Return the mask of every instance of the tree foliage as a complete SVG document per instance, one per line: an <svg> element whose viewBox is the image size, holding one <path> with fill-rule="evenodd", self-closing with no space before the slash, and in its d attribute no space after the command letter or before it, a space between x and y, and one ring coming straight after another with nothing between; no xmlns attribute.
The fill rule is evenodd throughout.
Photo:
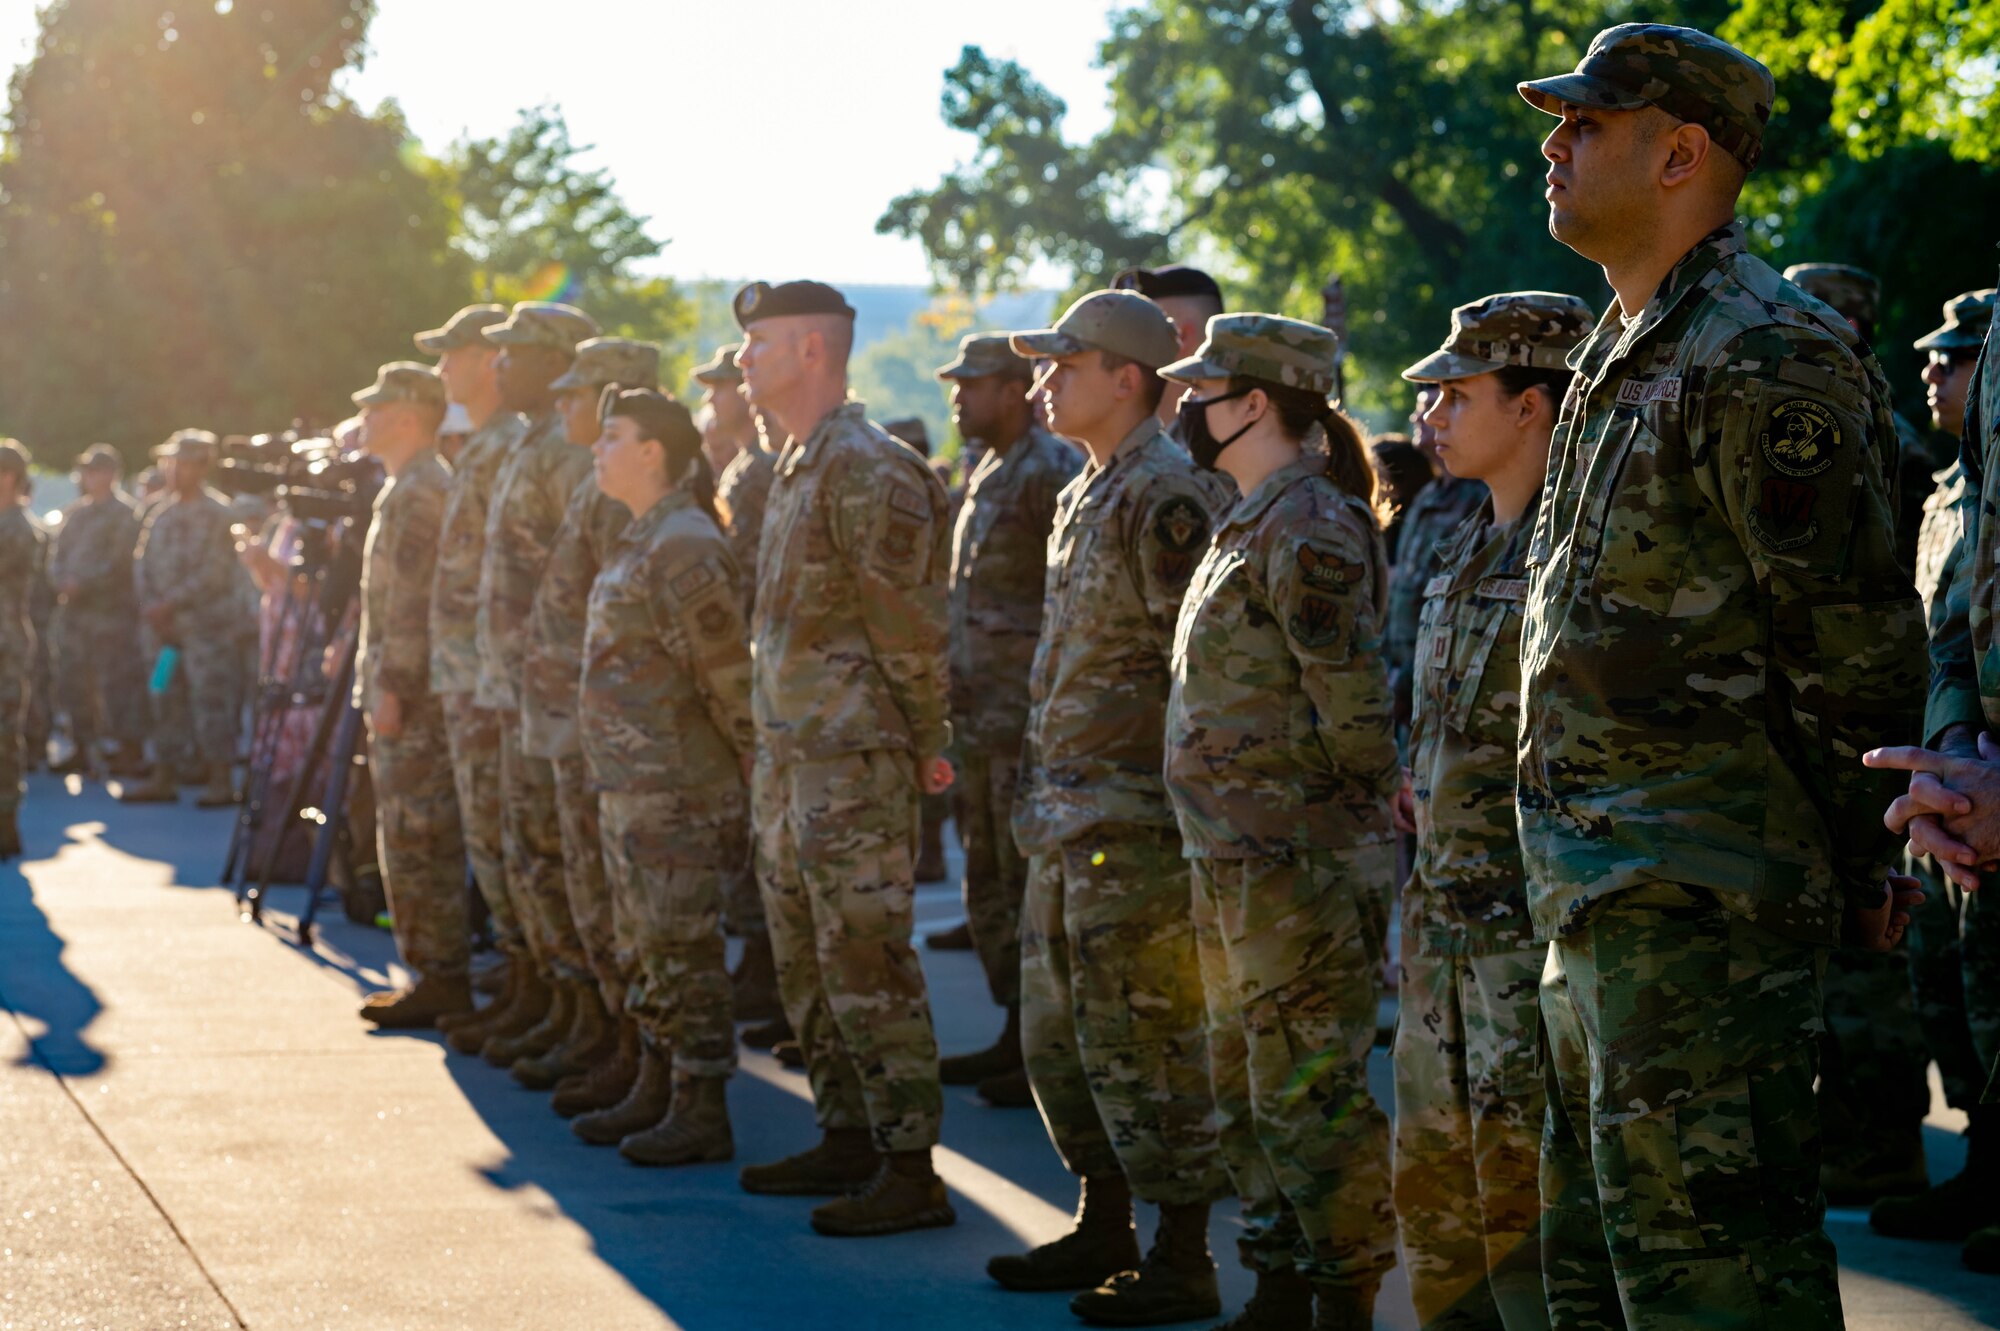
<svg viewBox="0 0 2000 1331"><path fill-rule="evenodd" d="M945 77L943 118L976 141L970 160L936 184L892 200L877 229L920 239L941 285L976 292L1018 286L1039 261L1066 268L1086 290L1126 264L1202 260L1216 270L1233 305L1318 317L1320 285L1336 271L1347 281L1353 363L1349 394L1383 412L1404 395L1395 373L1441 339L1450 307L1494 291L1532 287L1572 291L1600 304L1609 298L1597 270L1547 237L1539 144L1552 123L1515 95L1519 79L1571 68L1595 31L1614 22L1660 20L1716 28L1734 9L1721 0L1665 5L1642 0L1457 0L1386 7L1340 0L1152 0L1115 13L1100 58L1110 73L1113 118L1104 132L1083 143L1064 135L1065 104L1018 64L969 46ZM1773 136L1797 135L1799 151L1774 153L1774 168L1756 177L1757 240L1786 262L1813 257L1881 265L1853 215L1814 207L1828 192L1874 201L1887 180L1953 187L1949 198L1996 201L1992 175L1958 159L1978 154L1913 131L1900 100L1895 115L1842 111L1862 86L1812 53L1830 31L1854 59L1899 60L1936 108L1976 75L1983 28L1945 0L1889 0L1878 8L1826 0L1754 0L1730 29L1755 53L1789 42L1799 56ZM1907 286L1910 311L1964 288L1957 275ZM1846 125L1892 120L1904 128L1879 153ZM1878 205L1865 211L1885 226L1872 241L1902 243L1931 210L1911 210L1908 226L1892 226ZM1981 107L1952 101L1992 146L1995 115L1990 99ZM1898 304L1893 334L1914 330ZM1951 53L1926 66L1924 52Z"/></svg>
<svg viewBox="0 0 2000 1331"><path fill-rule="evenodd" d="M106 438L134 453L184 423L235 431L280 428L300 412L326 421L348 411L347 392L369 381L381 360L408 353L410 329L427 326L467 293L467 264L447 245L453 221L436 181L406 152L407 130L393 111L368 117L333 90L334 74L359 56L373 5L367 0L289 0L288 4L198 4L169 12L160 0L54 0L44 12L36 55L12 79L0 189L0 425L21 435L42 459L66 461L84 443Z"/></svg>

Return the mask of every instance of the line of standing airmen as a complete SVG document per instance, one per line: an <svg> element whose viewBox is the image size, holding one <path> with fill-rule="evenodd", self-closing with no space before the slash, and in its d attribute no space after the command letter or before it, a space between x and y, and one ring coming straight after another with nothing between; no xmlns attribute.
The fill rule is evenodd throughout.
<svg viewBox="0 0 2000 1331"><path fill-rule="evenodd" d="M365 1007L382 1026L441 1025L451 1044L552 1092L580 1136L653 1166L732 1157L725 1087L736 1058L722 921L759 935L813 1091L820 1141L740 1176L750 1192L817 1196L820 1233L875 1236L954 1221L935 1168L942 1082L1024 1077L1081 1195L1073 1232L987 1267L1007 1289L1069 1290L1084 1321L1137 1326L1220 1315L1208 1213L1233 1191L1257 1291L1231 1328L1365 1328L1400 1237L1426 1327L1839 1326L1834 1254L1823 1232L1815 1080L1828 949L1895 942L1918 899L1876 814L1895 792L1861 752L1917 728L1925 691L1924 613L1895 552L1896 427L1876 359L1850 322L1748 254L1733 211L1776 94L1763 65L1692 29L1626 24L1598 35L1577 71L1520 86L1558 124L1544 144L1553 236L1602 266L1617 303L1599 319L1572 295L1504 292L1459 307L1442 348L1410 369L1464 521L1403 559L1423 576L1396 608L1367 446L1329 399L1339 347L1326 329L1269 314L1231 314L1183 269L1086 295L1046 331L969 337L949 367L960 430L988 445L955 524L937 476L846 395L854 310L821 283L750 284L734 301L744 340L702 371L718 396L738 379L759 430L717 483L690 409L658 388L658 353L562 305L472 306L416 341L439 365L394 362L357 395L363 445L389 472L369 536L358 686L369 717L382 863L400 951L420 980ZM1002 1047L941 1065L911 930L920 802L957 785L973 939L1008 1024ZM1395 1129L1366 1083L1385 962L1399 822L1414 834L1414 872L1404 896ZM1974 828L1984 794L1923 785L1954 878L2000 855ZM463 880L469 862L509 964L494 1002L473 1006ZM475 430L452 467L434 449L448 401L465 407ZM1967 681L1992 619L1954 577L1947 605L1969 598ZM1960 567L1983 590L1994 562L1969 527ZM1159 1210L1149 1250L1134 1232L1136 1201ZM1395 671L1384 637L1414 612Z"/></svg>

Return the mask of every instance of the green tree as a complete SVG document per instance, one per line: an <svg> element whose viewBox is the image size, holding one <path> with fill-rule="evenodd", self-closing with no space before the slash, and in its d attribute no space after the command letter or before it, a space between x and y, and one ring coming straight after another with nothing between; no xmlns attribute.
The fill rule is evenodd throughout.
<svg viewBox="0 0 2000 1331"><path fill-rule="evenodd" d="M878 339L854 355L850 373L853 394L867 404L869 416L877 422L915 416L924 419L935 457L956 457L961 446L952 426L948 390L936 377L936 369L954 359L960 335L974 323L973 307L961 298L943 297L912 317L907 327Z"/></svg>
<svg viewBox="0 0 2000 1331"><path fill-rule="evenodd" d="M483 298L510 302L526 299L563 300L587 310L607 332L666 344L671 363L663 367L663 380L671 386L683 378L691 354L682 344L696 320L696 309L671 280L638 272L639 265L660 255L667 243L649 234L649 218L634 214L620 196L609 170L579 163L592 149L574 142L559 107L527 108L505 136L456 142L446 156L446 171L461 210L462 230L455 245L473 264L475 285Z"/></svg>
<svg viewBox="0 0 2000 1331"><path fill-rule="evenodd" d="M370 380L379 362L410 353L409 330L429 326L468 295L468 266L448 245L453 218L393 107L367 116L332 88L335 73L358 58L374 5L367 0L290 0L285 5L193 5L179 12L145 0L54 0L44 9L36 53L12 78L0 187L0 379L7 387L0 425L22 436L42 459L63 461L92 439L112 440L133 455L184 423L237 432L281 427L298 414L329 421L349 410L346 393Z"/></svg>
<svg viewBox="0 0 2000 1331"><path fill-rule="evenodd" d="M1233 305L1318 317L1320 286L1331 271L1345 278L1350 316L1350 399L1382 416L1406 398L1396 373L1441 339L1450 307L1497 290L1535 287L1576 292L1601 305L1610 298L1596 269L1547 237L1538 145L1552 123L1516 96L1519 79L1573 67L1594 32L1617 21L1669 21L1716 30L1735 8L1718 0L1670 5L1643 0L1484 0L1385 7L1338 0L1151 0L1114 13L1100 56L1111 80L1112 123L1081 144L1064 136L1065 104L1019 65L969 46L945 77L943 118L976 141L970 160L936 184L892 200L877 229L920 239L942 286L974 292L1015 287L1038 261L1068 269L1078 290L1101 284L1120 266L1199 257L1212 263ZM1861 111L1862 86L1815 54L1777 63L1785 86L1770 160L1745 202L1756 244L1779 262L1822 257L1883 267L1886 245L1913 265L1935 252L1935 212L1952 210L1945 235L1993 216L1990 172L1954 159L1994 150L1990 60L1980 65L1993 17L1970 19L1948 0L1753 0L1731 31L1755 54L1793 43L1802 54L1830 31L1858 58L1903 62L1916 114ZM1973 152L1916 130L1941 103L1964 110L1950 125L1982 127L1984 148ZM1912 310L1963 288L1952 262L1907 287ZM1869 158L1871 137L1844 128L1864 120L1902 125L1901 138ZM1934 191L1935 209L1883 191L1915 182ZM1899 303L1883 337L1915 334ZM1987 72L1985 102L1952 98ZM1818 207L1823 197L1868 205Z"/></svg>

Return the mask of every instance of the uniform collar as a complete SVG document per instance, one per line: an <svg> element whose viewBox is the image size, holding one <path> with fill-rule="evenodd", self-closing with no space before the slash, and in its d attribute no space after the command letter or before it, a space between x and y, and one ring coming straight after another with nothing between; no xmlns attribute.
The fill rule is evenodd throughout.
<svg viewBox="0 0 2000 1331"><path fill-rule="evenodd" d="M1302 454L1298 460L1270 474L1234 506L1224 521L1225 528L1245 527L1255 522L1281 494L1300 481L1325 474L1325 462L1315 455Z"/></svg>
<svg viewBox="0 0 2000 1331"><path fill-rule="evenodd" d="M1593 334L1569 354L1568 363L1571 369L1588 373L1587 364L1607 342L1612 346L1606 362L1619 359L1649 336L1683 301L1695 298L1695 293L1708 287L1710 276L1747 250L1742 226L1734 221L1703 238L1675 264L1631 327L1625 327L1615 298L1605 312Z"/></svg>
<svg viewBox="0 0 2000 1331"><path fill-rule="evenodd" d="M634 542L644 540L675 514L692 506L694 501L690 492L683 488L669 493L627 525L622 534L623 542Z"/></svg>
<svg viewBox="0 0 2000 1331"><path fill-rule="evenodd" d="M1084 474L1087 479L1086 484L1095 482L1098 477L1118 470L1127 464L1157 436L1163 433L1156 417L1149 414L1115 448L1108 462L1100 468L1093 457L1088 458Z"/></svg>
<svg viewBox="0 0 2000 1331"><path fill-rule="evenodd" d="M866 408L863 402L851 398L826 414L803 441L793 437L780 452L778 465L781 472L788 474L815 465L823 450L822 441L839 425L866 424Z"/></svg>

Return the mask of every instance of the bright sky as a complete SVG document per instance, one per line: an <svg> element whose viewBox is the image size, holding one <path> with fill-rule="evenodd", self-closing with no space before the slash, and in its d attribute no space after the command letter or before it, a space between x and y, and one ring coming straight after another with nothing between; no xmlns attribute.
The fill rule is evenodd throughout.
<svg viewBox="0 0 2000 1331"><path fill-rule="evenodd" d="M659 266L678 278L812 275L835 282L921 283L928 279L920 245L874 234L873 224L891 197L934 182L971 152L972 139L945 128L938 113L943 73L968 43L1019 60L1072 107L1066 130L1075 139L1094 133L1107 120L1105 76L1093 60L1108 27L1106 0L1014 0L1000 5L939 0L379 0L368 63L345 86L366 107L394 97L425 144L436 150L461 134L502 133L521 107L549 101L561 105L577 143L594 144L634 210L652 216L654 235L672 238ZM0 68L12 69L33 49L37 0L0 0Z"/></svg>

